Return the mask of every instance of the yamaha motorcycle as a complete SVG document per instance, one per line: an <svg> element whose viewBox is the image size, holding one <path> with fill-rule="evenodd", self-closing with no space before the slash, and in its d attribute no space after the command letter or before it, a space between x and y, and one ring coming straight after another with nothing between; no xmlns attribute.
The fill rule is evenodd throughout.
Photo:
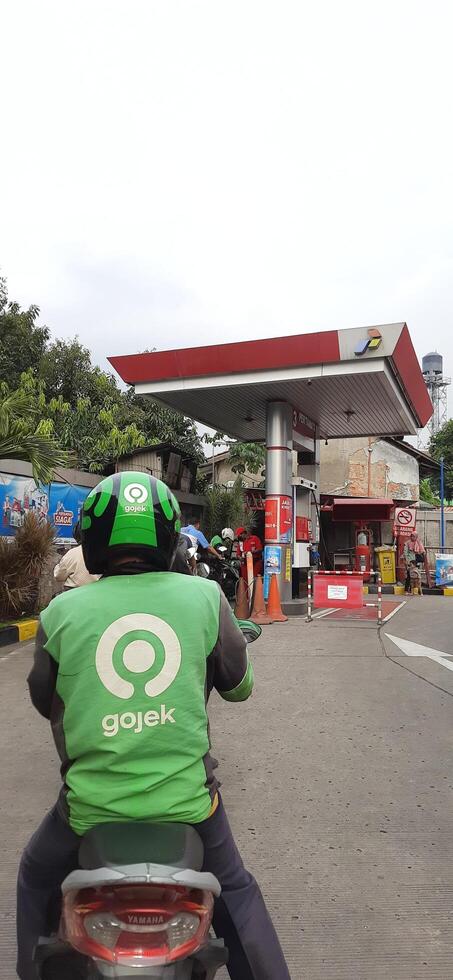
<svg viewBox="0 0 453 980"><path fill-rule="evenodd" d="M79 853L79 869L69 874L62 886L62 912L58 935L40 940L35 953L38 976L43 980L137 980L212 980L229 958L223 940L216 940L211 934L214 901L221 893L220 884L212 874L203 872L203 844L196 830L189 825L122 822L102 824L92 829L82 838ZM250 643L262 633L260 627L245 621L238 624Z"/></svg>

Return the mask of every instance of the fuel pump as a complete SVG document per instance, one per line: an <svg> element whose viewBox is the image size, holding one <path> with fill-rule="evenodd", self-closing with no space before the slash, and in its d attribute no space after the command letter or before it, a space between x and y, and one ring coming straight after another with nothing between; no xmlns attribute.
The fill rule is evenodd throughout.
<svg viewBox="0 0 453 980"><path fill-rule="evenodd" d="M356 537L355 554L355 570L364 574L364 581L369 581L370 577L371 563L371 530L365 525L359 522L355 532Z"/></svg>
<svg viewBox="0 0 453 980"><path fill-rule="evenodd" d="M312 558L313 553L318 554L317 548L320 534L319 519L319 477L320 459L319 436L315 424L300 412L294 410L293 418L292 487L293 498L292 561L293 596L299 596L299 584L306 581L306 576L313 563Z"/></svg>

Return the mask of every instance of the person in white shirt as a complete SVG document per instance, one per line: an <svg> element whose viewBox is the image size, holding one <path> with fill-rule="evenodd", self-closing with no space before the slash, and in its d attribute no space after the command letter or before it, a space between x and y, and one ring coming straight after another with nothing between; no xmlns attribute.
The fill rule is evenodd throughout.
<svg viewBox="0 0 453 980"><path fill-rule="evenodd" d="M78 587L98 581L101 576L96 574L90 574L86 568L83 556L81 543L68 551L54 569L54 578L59 582L63 584L66 590ZM79 526L77 523L74 533L75 540L80 542L80 533Z"/></svg>

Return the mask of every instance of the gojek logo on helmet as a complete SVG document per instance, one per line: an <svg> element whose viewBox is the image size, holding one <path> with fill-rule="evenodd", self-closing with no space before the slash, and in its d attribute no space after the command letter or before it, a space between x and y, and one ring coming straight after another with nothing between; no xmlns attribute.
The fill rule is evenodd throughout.
<svg viewBox="0 0 453 980"><path fill-rule="evenodd" d="M125 669L131 674L142 675L149 672L156 660L156 654L153 643L157 639L162 645L164 652L164 659L160 670L156 675L144 683L142 677L142 690L150 698L159 697L173 683L179 671L181 663L181 648L178 637L172 627L162 619L150 614L141 613L126 615L114 621L103 633L98 643L95 658L96 671L104 687L115 697L127 700L133 697L136 691L136 685L119 674L114 663L114 655L118 645L131 633L131 640L123 646L122 662ZM110 737L116 736L121 728L139 734L145 726L150 728L175 722L174 714L175 708L168 709L162 704L158 710L117 713L106 715L102 720L102 727L105 736ZM150 639L137 638L137 633L148 634Z"/></svg>
<svg viewBox="0 0 453 980"><path fill-rule="evenodd" d="M142 506L146 503L149 495L146 487L137 483L129 483L124 489L124 497L127 502L125 509L128 512L144 511L146 507Z"/></svg>

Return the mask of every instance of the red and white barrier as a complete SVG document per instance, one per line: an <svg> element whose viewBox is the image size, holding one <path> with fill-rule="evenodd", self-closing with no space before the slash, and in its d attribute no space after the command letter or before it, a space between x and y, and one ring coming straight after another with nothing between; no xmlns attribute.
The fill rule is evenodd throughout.
<svg viewBox="0 0 453 980"><path fill-rule="evenodd" d="M313 608L326 609L340 608L359 609L365 604L363 582L364 574L353 571L328 571L312 570L308 572L307 593L307 614L306 621L311 622L313 618ZM377 626L382 626L382 579L380 574L377 574L377 603L366 603L377 606Z"/></svg>

